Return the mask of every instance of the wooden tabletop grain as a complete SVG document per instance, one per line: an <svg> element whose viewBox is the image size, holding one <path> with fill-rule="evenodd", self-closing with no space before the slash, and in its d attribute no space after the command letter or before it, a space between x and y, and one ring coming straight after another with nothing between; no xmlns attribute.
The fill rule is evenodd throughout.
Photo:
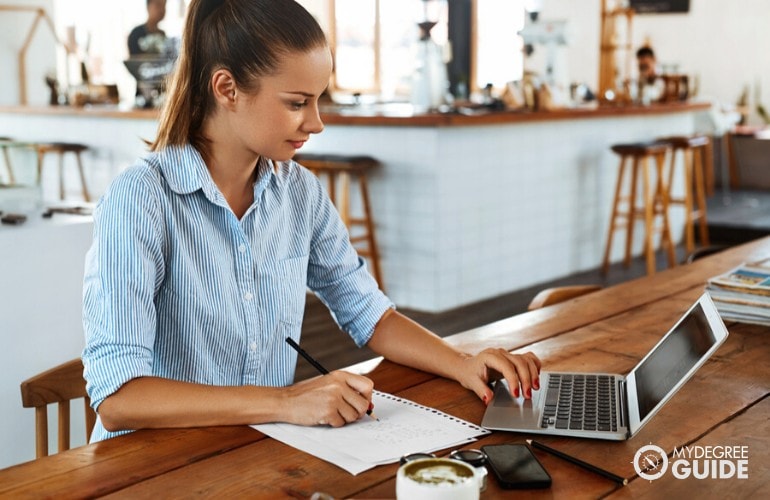
<svg viewBox="0 0 770 500"><path fill-rule="evenodd" d="M551 489L518 492L528 497L559 498L637 497L674 498L729 498L770 497L770 362L770 328L728 323L730 337L716 353L656 416L632 439L622 442L540 436L536 439L630 480L624 487L540 451L534 451L554 480ZM105 497L118 498L191 497L306 498L320 490L339 498L393 498L397 464L381 466L355 476L321 460L287 446L245 426L142 431L0 470L0 497ZM454 343L472 352L491 346L534 351L549 370L628 372L703 292L706 280L747 260L770 256L770 237L725 251L691 264L602 290L572 301L496 322L449 338ZM636 450L652 442L670 454L682 446L748 446L748 479L678 479L670 473L653 482L638 477L632 463ZM485 406L472 393L449 381L384 361L355 366L352 370L373 369L370 374L377 388L477 423L481 421ZM529 435L496 431L468 447L524 441ZM491 478L482 499L511 496Z"/></svg>

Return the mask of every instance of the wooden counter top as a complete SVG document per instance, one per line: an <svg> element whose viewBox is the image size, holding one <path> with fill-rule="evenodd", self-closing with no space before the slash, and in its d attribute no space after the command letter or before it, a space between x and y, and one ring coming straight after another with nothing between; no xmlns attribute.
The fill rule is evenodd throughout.
<svg viewBox="0 0 770 500"><path fill-rule="evenodd" d="M59 116L107 118L144 119L157 119L159 115L159 111L155 109L137 109L106 105L80 107L64 106L9 106L0 106L0 114L15 114Z"/></svg>
<svg viewBox="0 0 770 500"><path fill-rule="evenodd" d="M322 121L328 125L385 126L405 126L428 127L491 125L498 124L535 122L555 120L639 116L661 114L700 111L708 109L711 104L703 102L659 104L648 106L629 106L589 108L567 108L558 110L537 112L523 111L492 111L469 115L457 113L433 113L413 114L402 106L394 106L394 110L388 110L387 106L375 109L339 107L333 112L322 112ZM145 119L154 120L158 118L158 110L131 109L112 106L90 106L79 108L64 106L0 106L0 114L22 114L106 118Z"/></svg>

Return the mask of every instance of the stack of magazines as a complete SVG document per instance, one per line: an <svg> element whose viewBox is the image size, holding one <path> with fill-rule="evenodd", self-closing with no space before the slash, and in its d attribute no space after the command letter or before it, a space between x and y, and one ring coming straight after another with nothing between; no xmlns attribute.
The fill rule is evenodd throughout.
<svg viewBox="0 0 770 500"><path fill-rule="evenodd" d="M746 263L726 273L710 279L707 285L707 289L723 319L746 323L765 325L770 326L770 258L759 261Z"/></svg>

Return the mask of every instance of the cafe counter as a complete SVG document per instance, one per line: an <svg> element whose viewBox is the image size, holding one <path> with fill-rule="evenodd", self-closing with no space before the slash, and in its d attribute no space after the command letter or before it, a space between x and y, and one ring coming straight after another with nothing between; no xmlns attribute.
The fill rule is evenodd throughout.
<svg viewBox="0 0 770 500"><path fill-rule="evenodd" d="M370 191L386 291L399 306L428 311L442 311L599 266L601 261L618 161L610 151L611 144L649 140L663 135L690 134L696 131L696 116L710 109L706 103L679 103L644 107L610 107L531 112L506 111L441 114L413 114L407 105L337 106L323 109L324 133L313 137L301 151L370 155L380 160L383 166L370 174ZM154 110L124 110L117 108L0 107L0 135L20 140L82 142L93 148L85 157L89 186L98 196L113 177L146 151L146 141L155 137L158 113ZM674 237L678 239L682 218L674 214ZM620 257L619 247L612 257ZM54 168L44 173L54 175Z"/></svg>
<svg viewBox="0 0 770 500"><path fill-rule="evenodd" d="M581 107L556 109L547 111L511 110L491 110L480 108L443 113L416 113L410 104L402 103L382 103L351 105L321 105L322 119L326 125L410 126L461 126L550 121L570 119L655 115L708 110L710 104L702 102L674 102L645 106L598 106L589 105ZM68 116L149 120L156 121L159 115L159 109L140 109L122 106L103 105L82 107L62 106L0 106L0 115L10 114Z"/></svg>

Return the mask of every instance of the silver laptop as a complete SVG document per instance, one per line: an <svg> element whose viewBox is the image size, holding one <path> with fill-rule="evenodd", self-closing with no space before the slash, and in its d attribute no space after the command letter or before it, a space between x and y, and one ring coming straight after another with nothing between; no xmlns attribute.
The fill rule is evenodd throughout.
<svg viewBox="0 0 770 500"><path fill-rule="evenodd" d="M727 338L728 332L708 294L704 294L698 300L632 370L628 375L600 373L570 373L540 372L540 390L532 392L532 400L512 397L504 380L496 383L493 399L488 406L481 424L488 429L616 440L625 440L637 433L707 360Z"/></svg>

